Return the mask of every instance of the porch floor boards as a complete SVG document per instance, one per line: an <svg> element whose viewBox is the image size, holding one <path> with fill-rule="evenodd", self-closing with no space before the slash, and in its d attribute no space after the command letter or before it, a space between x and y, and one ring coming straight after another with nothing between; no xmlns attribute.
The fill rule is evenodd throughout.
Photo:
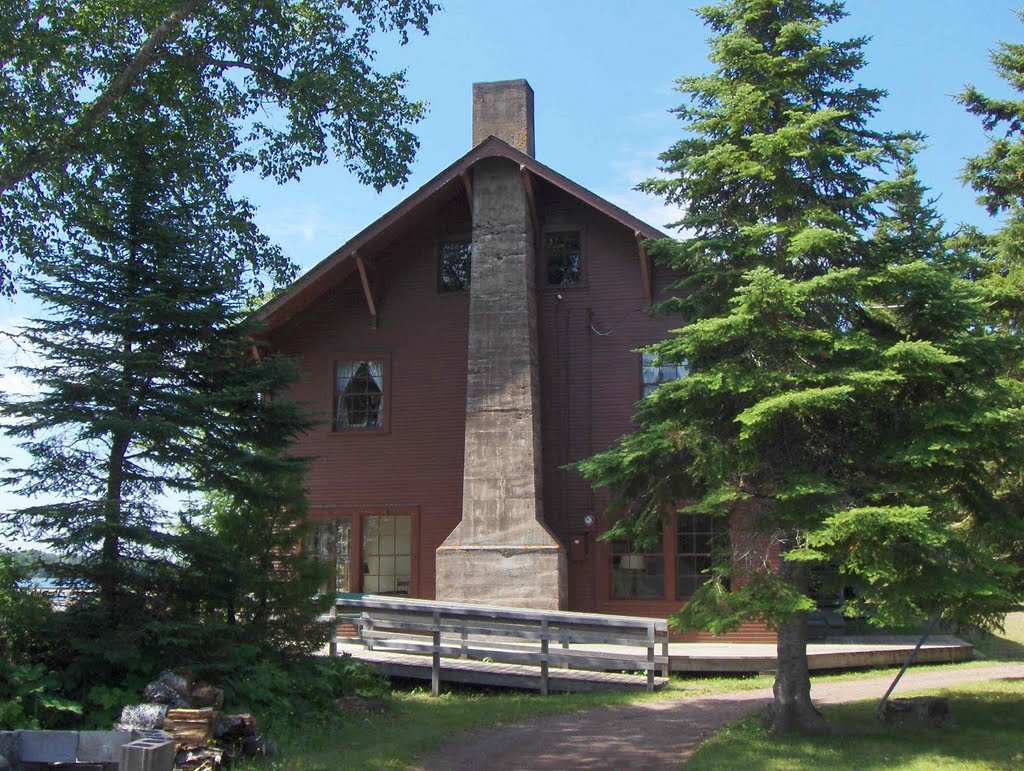
<svg viewBox="0 0 1024 771"><path fill-rule="evenodd" d="M860 669L901 666L920 638L911 636L878 636L832 638L808 644L808 663L810 671ZM681 673L731 673L774 672L777 664L776 645L763 643L669 643L670 671ZM953 636L932 635L921 648L916 659L916 664L954 663L972 660L976 656L973 646Z"/></svg>
<svg viewBox="0 0 1024 771"><path fill-rule="evenodd" d="M776 667L776 649L774 644L756 643L669 643L670 671L674 673L734 673L773 672ZM907 636L876 636L838 638L808 644L809 667L813 671L901 666L918 639ZM475 684L537 689L540 681L539 668L530 666L492 663L466 659L442 658L443 680ZM339 644L338 650L370 663L377 671L390 676L430 679L430 656L367 650L362 644ZM646 679L641 675L552 668L550 672L550 689L556 691L577 691L602 688L644 688ZM951 663L974 659L974 647L953 636L930 636L917 656L917 664ZM614 648L599 645L576 646L597 651ZM656 688L664 684L664 678L656 678Z"/></svg>

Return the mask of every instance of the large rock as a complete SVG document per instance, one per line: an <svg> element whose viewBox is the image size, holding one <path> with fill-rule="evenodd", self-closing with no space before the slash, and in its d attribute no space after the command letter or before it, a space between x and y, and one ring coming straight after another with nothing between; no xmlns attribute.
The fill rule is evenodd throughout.
<svg viewBox="0 0 1024 771"><path fill-rule="evenodd" d="M115 728L122 730L149 730L162 728L169 707L165 704L139 704L137 705L128 705L123 708L119 721Z"/></svg>
<svg viewBox="0 0 1024 771"><path fill-rule="evenodd" d="M887 724L896 726L913 725L928 725L940 728L955 728L956 724L951 715L948 697L917 697L915 698L900 698L887 701L883 713L883 721Z"/></svg>
<svg viewBox="0 0 1024 771"><path fill-rule="evenodd" d="M175 708L185 708L190 706L190 684L187 678L165 670L157 680L150 683L143 692L143 701L152 704L162 704Z"/></svg>

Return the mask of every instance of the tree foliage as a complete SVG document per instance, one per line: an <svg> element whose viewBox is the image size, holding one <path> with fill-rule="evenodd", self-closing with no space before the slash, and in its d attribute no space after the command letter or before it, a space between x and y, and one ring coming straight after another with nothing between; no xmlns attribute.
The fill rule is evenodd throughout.
<svg viewBox="0 0 1024 771"><path fill-rule="evenodd" d="M97 157L86 175L66 179L53 197L61 226L47 240L25 243L35 273L24 285L47 311L22 333L41 363L19 369L41 386L38 394L8 401L3 410L14 422L7 432L22 439L33 460L27 468L10 470L8 479L23 495L58 495L58 502L32 506L14 515L13 521L60 553L88 558L63 567L101 589L101 600L111 615L118 611L117 592L130 575L143 575L146 548L160 546L158 496L169 490L181 494L203 489L244 491L252 478L294 463L279 452L305 425L296 405L255 396L279 392L294 376L288 363L273 356L254 361L252 331L240 323L253 266L266 266L286 275L288 265L251 224L249 207L228 195L229 180L203 142L190 142L187 129L166 116L161 106L131 100L105 126L109 151Z"/></svg>
<svg viewBox="0 0 1024 771"><path fill-rule="evenodd" d="M982 257L948 248L940 221L917 179L912 162L917 136L884 134L870 127L882 93L855 84L865 40L830 41L824 30L845 15L841 3L816 0L728 0L698 12L711 29L712 73L678 80L687 101L676 110L687 134L660 157L667 176L642 187L684 207L681 225L693 235L649 244L658 261L683 275L659 310L678 314L685 325L649 350L665 363L687 363L689 376L663 385L640 404L637 432L580 466L588 478L613 492L613 508L627 513L612 533L649 530L665 515L697 513L725 517L732 523L732 548L719 555L709 579L674 620L680 625L723 632L745 621L768 621L779 633L779 664L772 731L822 729L808 694L805 614L815 606L808 590L811 565L832 566L859 592L846 611L868 614L875 623L907 623L939 610L950 618L991 621L1012 601L1007 534L1020 531L1020 497L1005 482L1021 465L1020 341L1000 327L991 307L993 286L971 280L985 270Z"/></svg>
<svg viewBox="0 0 1024 771"><path fill-rule="evenodd" d="M995 234L986 235L973 231L967 233L964 238L973 248L989 256L986 266L994 297L1011 327L1018 331L1024 318L1024 98L1020 98L1024 85L1024 44L1001 43L990 57L997 73L1016 93L1018 98L996 98L985 95L973 86L968 86L957 98L971 114L979 117L983 128L989 135L989 146L983 154L967 160L962 177L979 195L978 201L990 215L1002 217L1001 227Z"/></svg>
<svg viewBox="0 0 1024 771"><path fill-rule="evenodd" d="M396 34L404 43L410 30L425 31L428 17L437 7L429 0L331 2L327 0L268 0L256 3L203 0L85 0L29 0L0 7L0 239L7 262L0 278L0 291L13 290L9 260L21 252L15 245L47 235L47 226L36 221L36 210L68 177L83 178L99 156L111 153L109 128L123 99L147 100L213 151L223 172L252 170L280 181L297 178L303 168L337 156L362 181L378 188L404 181L418 142L408 128L422 116L424 106L404 97L404 73L379 74L373 68L375 34Z"/></svg>

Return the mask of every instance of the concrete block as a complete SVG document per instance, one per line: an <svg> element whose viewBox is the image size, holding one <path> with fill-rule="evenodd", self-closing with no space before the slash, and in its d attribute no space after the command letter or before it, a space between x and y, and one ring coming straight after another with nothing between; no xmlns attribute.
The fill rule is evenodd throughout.
<svg viewBox="0 0 1024 771"><path fill-rule="evenodd" d="M42 731L26 730L20 732L19 760L26 763L73 763L77 761L78 739L78 732L72 731Z"/></svg>
<svg viewBox="0 0 1024 771"><path fill-rule="evenodd" d="M19 756L19 739L20 731L0 731L0 756L5 757L12 765Z"/></svg>
<svg viewBox="0 0 1024 771"><path fill-rule="evenodd" d="M141 738L122 746L120 750L120 771L173 771L175 756L175 743L169 739L163 739L155 738Z"/></svg>
<svg viewBox="0 0 1024 771"><path fill-rule="evenodd" d="M78 756L78 762L98 763L117 762L120 756L120 749L123 745L131 742L133 738L130 731L83 731L79 733Z"/></svg>

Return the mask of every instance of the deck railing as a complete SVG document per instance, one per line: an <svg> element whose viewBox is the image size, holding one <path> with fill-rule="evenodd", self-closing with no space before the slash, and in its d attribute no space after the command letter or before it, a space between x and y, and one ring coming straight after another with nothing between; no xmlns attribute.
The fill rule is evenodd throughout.
<svg viewBox="0 0 1024 771"><path fill-rule="evenodd" d="M548 611L368 595L360 597L339 597L335 609L336 622L345 618L356 625L361 643L374 650L431 655L432 692L437 695L441 683L443 658L463 658L540 667L540 693L547 695L550 667L562 667L589 670L629 670L646 672L648 690L654 690L656 669L668 676L668 628L665 619L556 611ZM335 638L331 653L343 639Z"/></svg>

